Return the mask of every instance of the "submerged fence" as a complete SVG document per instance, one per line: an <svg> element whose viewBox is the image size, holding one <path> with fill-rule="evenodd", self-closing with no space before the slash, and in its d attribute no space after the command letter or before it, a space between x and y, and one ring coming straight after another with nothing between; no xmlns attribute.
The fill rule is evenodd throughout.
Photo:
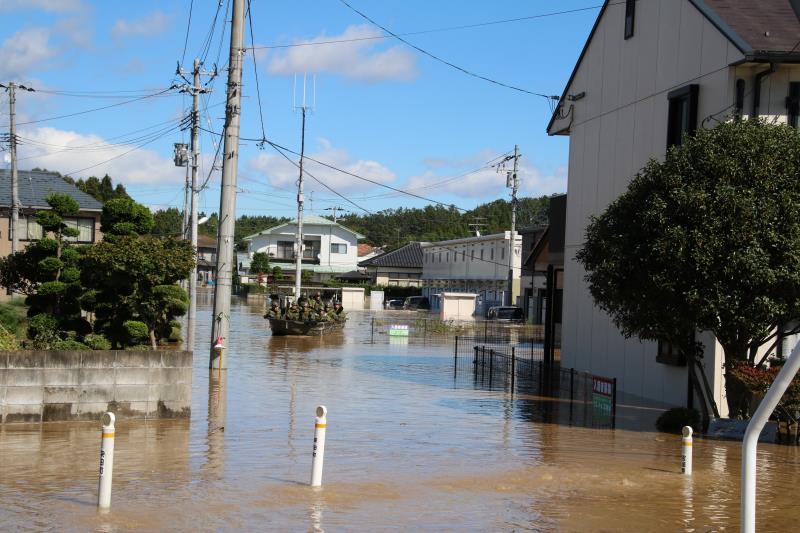
<svg viewBox="0 0 800 533"><path fill-rule="evenodd" d="M370 342L374 344L392 342L402 339L410 343L450 344L455 336L481 339L485 342L496 342L508 345L524 341L543 342L544 336L544 327L540 325L481 320L443 320L426 316L419 317L373 317L371 323Z"/></svg>
<svg viewBox="0 0 800 533"><path fill-rule="evenodd" d="M556 362L546 358L542 344L533 340L522 340L513 344L505 343L500 339L465 336L457 336L454 340L454 358L453 365L454 379L471 380L474 387L492 390L499 389L505 390L512 394L516 393L540 396L559 403L559 415L571 423L593 427L616 427L617 400L616 379L595 375L570 368L563 368Z"/></svg>

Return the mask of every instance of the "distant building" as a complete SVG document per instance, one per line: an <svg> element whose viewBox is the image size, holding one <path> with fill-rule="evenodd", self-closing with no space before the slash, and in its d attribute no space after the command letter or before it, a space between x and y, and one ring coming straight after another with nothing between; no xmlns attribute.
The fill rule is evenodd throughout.
<svg viewBox="0 0 800 533"><path fill-rule="evenodd" d="M66 239L81 244L91 244L101 239L100 226L100 217L103 205L93 197L85 193L72 184L66 182L57 173L42 171L29 171L19 170L18 175L18 188L20 207L19 212L18 235L20 248L24 248L30 242L43 238L43 229L36 221L36 212L51 209L45 200L50 194L57 193L67 194L78 202L81 211L75 216L64 219L67 226L77 229L79 233L78 237ZM11 216L11 196L10 170L0 169L0 245L0 258L11 254L10 220Z"/></svg>
<svg viewBox="0 0 800 533"><path fill-rule="evenodd" d="M420 243L423 258L422 287L422 295L428 297L433 311L439 310L441 303L437 295L446 292L474 293L478 295L476 313L481 315L491 306L502 305L508 285L508 257L511 232L507 231L503 233L428 243ZM514 302L519 291L522 237L517 233L514 244L512 266L513 270Z"/></svg>
<svg viewBox="0 0 800 533"><path fill-rule="evenodd" d="M358 240L365 237L361 234L325 218L314 215L305 215L303 221L303 233L302 270L313 272L313 281L325 281L337 275L356 270L358 261L357 254ZM295 261L295 237L297 226L296 219L249 236L244 239L248 244L248 252L251 258L255 252L265 252L269 257L271 265L280 267L287 273L293 273Z"/></svg>
<svg viewBox="0 0 800 533"><path fill-rule="evenodd" d="M215 237L206 235L198 234L197 257L198 280L205 284L215 281L216 277L217 241Z"/></svg>
<svg viewBox="0 0 800 533"><path fill-rule="evenodd" d="M548 125L549 135L569 135L568 202L565 245L564 321L561 365L618 379L618 391L670 406L698 407L700 401L689 383L708 377L710 393L705 395L719 407L722 416L726 415L723 350L709 332L696 332L696 337L707 350L699 367L705 377L676 357L670 344L623 337L607 314L594 305L581 265L573 258L584 242L586 225L627 189L632 178L651 158L663 159L668 147L681 143L682 135L739 116L760 117L797 127L800 121L800 23L794 0L630 0L604 3Z"/></svg>
<svg viewBox="0 0 800 533"><path fill-rule="evenodd" d="M404 286L418 287L422 286L423 256L421 243L413 242L397 249L359 262L358 266L366 270L375 284L385 286Z"/></svg>
<svg viewBox="0 0 800 533"><path fill-rule="evenodd" d="M385 252L382 247L376 247L369 244L363 243L358 243L358 258L359 262L366 261Z"/></svg>

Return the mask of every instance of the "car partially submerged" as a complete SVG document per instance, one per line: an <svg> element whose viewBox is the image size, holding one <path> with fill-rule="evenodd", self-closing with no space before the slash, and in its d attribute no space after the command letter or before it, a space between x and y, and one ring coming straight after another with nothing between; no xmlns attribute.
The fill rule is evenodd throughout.
<svg viewBox="0 0 800 533"><path fill-rule="evenodd" d="M404 299L400 298L401 299L390 299L386 301L384 305L385 309L396 310L403 309Z"/></svg>
<svg viewBox="0 0 800 533"><path fill-rule="evenodd" d="M509 322L524 322L524 314L521 308L514 306L497 306L489 308L486 317L487 320Z"/></svg>

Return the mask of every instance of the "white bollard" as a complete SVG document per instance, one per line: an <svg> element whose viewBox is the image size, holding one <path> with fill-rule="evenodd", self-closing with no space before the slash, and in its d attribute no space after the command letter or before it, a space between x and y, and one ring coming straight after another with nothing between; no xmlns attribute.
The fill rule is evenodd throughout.
<svg viewBox="0 0 800 533"><path fill-rule="evenodd" d="M682 473L686 475L692 475L692 449L693 441L692 437L693 431L690 426L685 426L682 430Z"/></svg>
<svg viewBox="0 0 800 533"><path fill-rule="evenodd" d="M321 486L323 465L326 430L326 418L327 410L325 406L318 406L316 409L316 416L312 462L311 485L313 487Z"/></svg>
<svg viewBox="0 0 800 533"><path fill-rule="evenodd" d="M101 509L110 509L113 468L115 433L115 415L110 412L106 412L101 419L103 424L102 429L99 476L98 507Z"/></svg>

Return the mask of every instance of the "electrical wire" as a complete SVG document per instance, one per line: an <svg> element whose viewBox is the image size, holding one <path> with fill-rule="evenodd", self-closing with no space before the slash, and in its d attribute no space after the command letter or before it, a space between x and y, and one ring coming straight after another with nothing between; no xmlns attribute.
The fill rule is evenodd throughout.
<svg viewBox="0 0 800 533"><path fill-rule="evenodd" d="M206 37L203 42L199 56L201 63L205 61L210 50L211 45L213 41L213 36L216 31L217 21L223 4L223 0L218 0L217 6L214 17Z"/></svg>
<svg viewBox="0 0 800 533"><path fill-rule="evenodd" d="M261 98L257 64L255 51L251 49L252 61L253 65L256 88L258 106L261 129L262 135L262 139L266 137L265 132ZM246 13L249 24L251 41L251 45L254 45L254 36L251 6L251 0L247 0L247 13Z"/></svg>
<svg viewBox="0 0 800 533"><path fill-rule="evenodd" d="M34 124L49 121L72 117L94 112L108 109L141 101L163 95L177 88L177 85L173 85L168 88L155 93L139 97L96 108L90 109L68 114L50 117L18 123L19 126L30 124Z"/></svg>
<svg viewBox="0 0 800 533"><path fill-rule="evenodd" d="M180 63L183 64L185 60L185 58L188 42L190 32L194 0L190 0L190 6L188 14L188 18L186 30L183 50L181 59Z"/></svg>
<svg viewBox="0 0 800 533"><path fill-rule="evenodd" d="M600 8L604 5L601 4L592 6L520 17L470 24L399 33L396 34L403 37L452 31L482 27L524 21L592 10ZM256 49L280 49L298 47L323 45L375 40L384 40L396 37L392 35L377 35L375 36L369 36L344 39L336 39L324 41L303 42L278 45L278 44L253 47ZM615 2L608 5L617 5L625 2Z"/></svg>
<svg viewBox="0 0 800 533"><path fill-rule="evenodd" d="M527 94L540 97L549 101L558 99L560 97L536 92L502 82L474 72L446 60L414 44L393 32L350 4L345 0L339 0L342 4L372 24L391 36L423 54L435 60L467 75L499 86Z"/></svg>

